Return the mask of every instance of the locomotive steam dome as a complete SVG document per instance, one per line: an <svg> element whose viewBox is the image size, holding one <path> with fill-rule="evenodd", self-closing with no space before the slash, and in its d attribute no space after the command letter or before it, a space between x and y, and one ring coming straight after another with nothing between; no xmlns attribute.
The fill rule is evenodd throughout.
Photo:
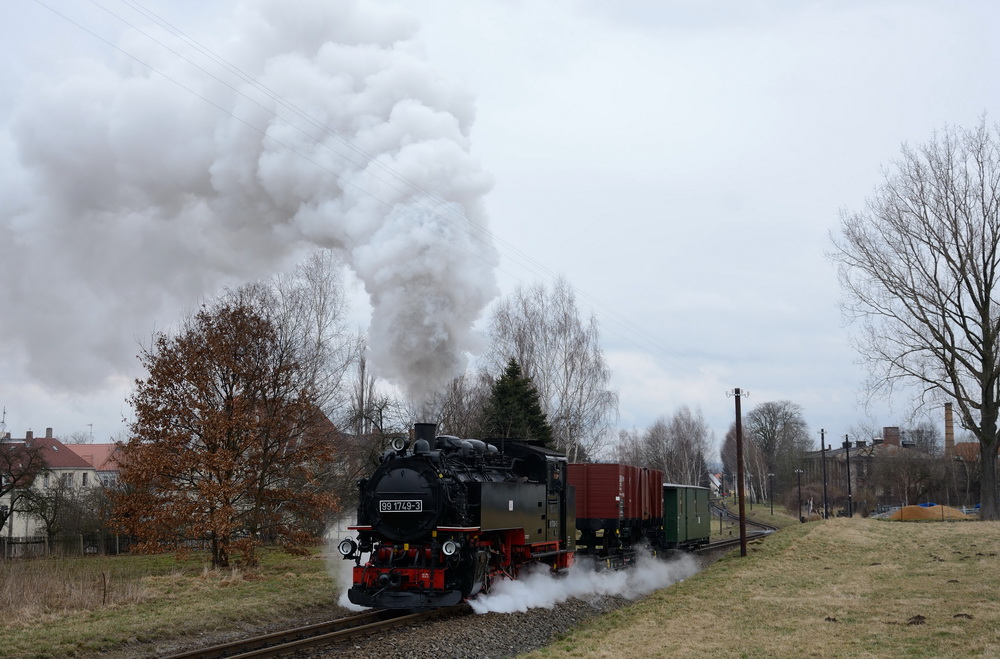
<svg viewBox="0 0 1000 659"><path fill-rule="evenodd" d="M420 456L409 456L384 462L370 480L367 501L369 518L374 529L396 542L411 542L425 536L437 526L442 513L442 487L437 470L429 461Z"/></svg>

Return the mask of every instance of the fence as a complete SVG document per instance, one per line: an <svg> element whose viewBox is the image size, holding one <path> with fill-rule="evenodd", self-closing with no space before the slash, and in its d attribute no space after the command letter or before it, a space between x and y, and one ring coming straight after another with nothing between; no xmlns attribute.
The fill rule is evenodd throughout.
<svg viewBox="0 0 1000 659"><path fill-rule="evenodd" d="M46 536L12 537L0 536L0 558L31 558L54 555L63 556L102 555L116 555L128 552L132 540L129 536L111 535L103 535L95 533L86 533L73 536L62 536L50 541Z"/></svg>

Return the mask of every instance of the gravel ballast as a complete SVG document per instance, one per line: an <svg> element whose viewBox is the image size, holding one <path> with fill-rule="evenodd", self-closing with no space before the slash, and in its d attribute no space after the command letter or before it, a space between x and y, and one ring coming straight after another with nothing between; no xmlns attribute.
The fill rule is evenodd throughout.
<svg viewBox="0 0 1000 659"><path fill-rule="evenodd" d="M549 608L533 608L526 612L504 613L469 614L392 630L365 638L296 655L300 657L344 657L354 659L377 657L389 659L411 659L415 657L439 657L476 659L510 657L545 646L583 621L629 604L634 601L618 596L595 596L587 599L573 598Z"/></svg>

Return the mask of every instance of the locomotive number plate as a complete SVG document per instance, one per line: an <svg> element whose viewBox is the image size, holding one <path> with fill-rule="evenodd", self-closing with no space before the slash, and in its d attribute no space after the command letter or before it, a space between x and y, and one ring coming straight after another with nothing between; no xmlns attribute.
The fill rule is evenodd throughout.
<svg viewBox="0 0 1000 659"><path fill-rule="evenodd" d="M422 500L383 500L379 502L380 512L422 512Z"/></svg>

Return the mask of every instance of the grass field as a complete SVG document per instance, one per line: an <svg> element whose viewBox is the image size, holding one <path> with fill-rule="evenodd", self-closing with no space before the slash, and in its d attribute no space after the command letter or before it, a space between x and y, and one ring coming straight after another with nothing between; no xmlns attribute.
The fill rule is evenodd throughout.
<svg viewBox="0 0 1000 659"><path fill-rule="evenodd" d="M300 614L334 607L339 594L327 570L326 561L318 555L294 556L278 551L263 551L260 567L251 572L206 569L204 556L195 554L181 563L171 555L74 558L0 562L0 658L85 657L112 649L122 656L152 652L159 642L186 635L204 636L267 622L295 618Z"/></svg>
<svg viewBox="0 0 1000 659"><path fill-rule="evenodd" d="M737 550L688 580L655 593L635 605L599 619L529 657L713 657L994 657L1000 654L1000 522L914 523L886 522L856 518L788 525L764 542L752 545L747 557L740 557Z"/></svg>
<svg viewBox="0 0 1000 659"><path fill-rule="evenodd" d="M754 517L783 528L763 542L752 544L745 559L736 550L693 577L595 621L534 654L531 658L652 656L671 657L1000 657L1000 523L885 522L856 518L799 524L789 517L754 506ZM0 562L0 657L110 657L116 659L150 653L185 636L205 638L270 622L298 619L335 610L339 592L319 554L301 557L265 550L260 567L252 572L206 570L202 557L179 563L171 556L135 556Z"/></svg>

